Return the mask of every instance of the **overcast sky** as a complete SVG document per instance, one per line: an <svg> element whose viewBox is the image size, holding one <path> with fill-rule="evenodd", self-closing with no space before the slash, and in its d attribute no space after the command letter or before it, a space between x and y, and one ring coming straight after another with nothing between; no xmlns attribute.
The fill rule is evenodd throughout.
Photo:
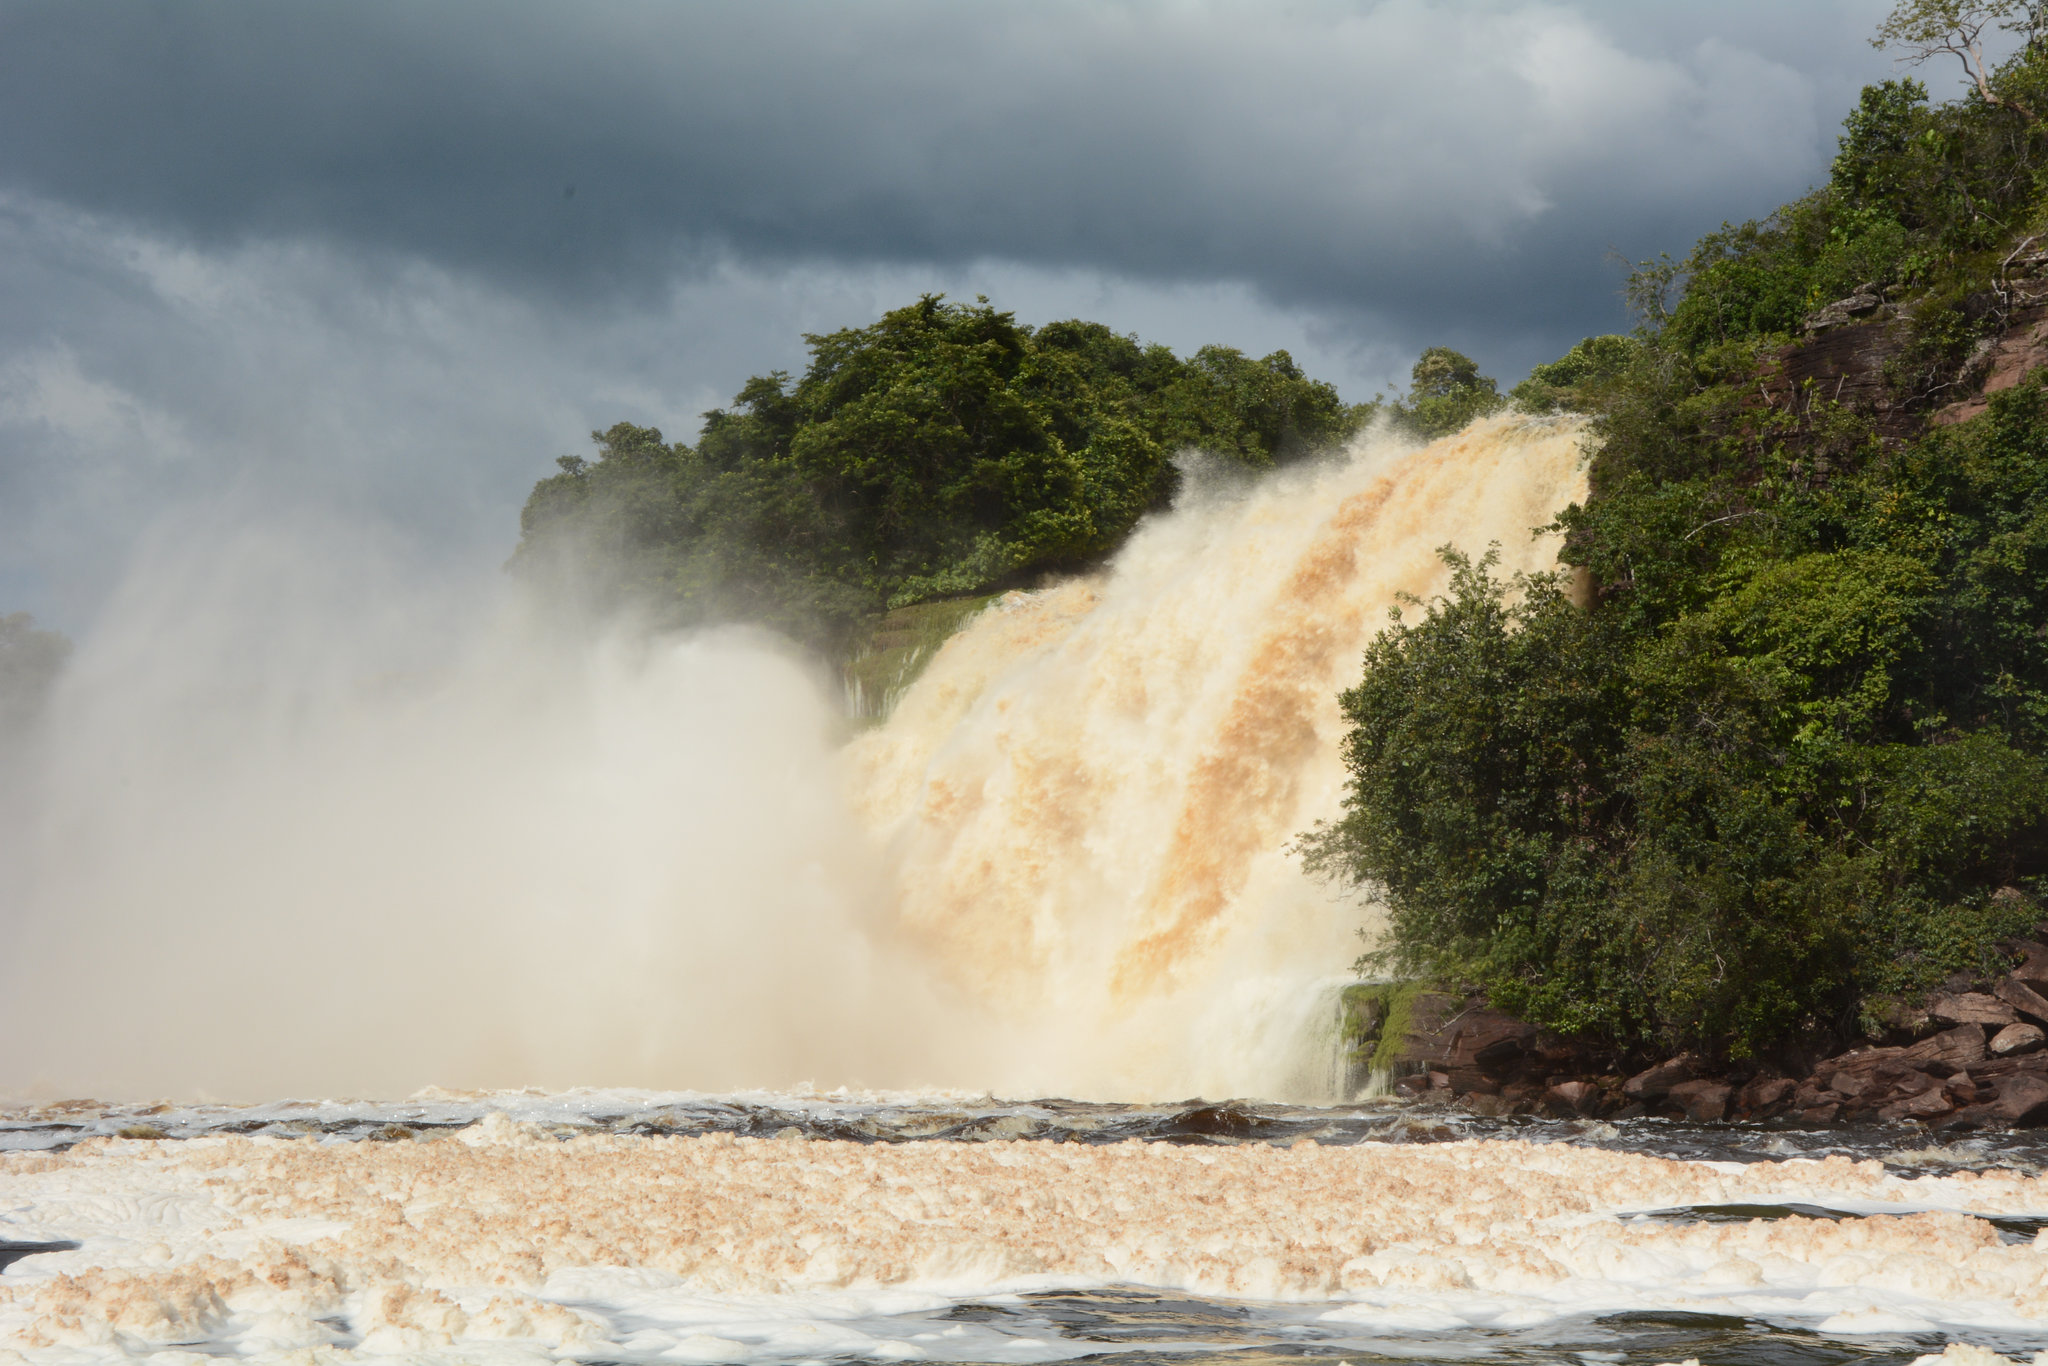
<svg viewBox="0 0 2048 1366"><path fill-rule="evenodd" d="M634 419L685 437L751 373L803 366L801 333L859 324L926 291L985 295L1030 323L1080 314L1184 350L1215 340L1259 354L1281 346L1356 401L1400 378L1423 345L1451 343L1508 383L1587 333L1625 327L1613 254L1677 253L1717 222L1761 214L1821 179L1854 92L1894 69L1867 41L1888 0L1281 3L604 3L0 3L0 468L0 605L85 630L136 546L211 509L297 504L377 525L426 567L487 573L510 551L525 490L594 427Z"/></svg>

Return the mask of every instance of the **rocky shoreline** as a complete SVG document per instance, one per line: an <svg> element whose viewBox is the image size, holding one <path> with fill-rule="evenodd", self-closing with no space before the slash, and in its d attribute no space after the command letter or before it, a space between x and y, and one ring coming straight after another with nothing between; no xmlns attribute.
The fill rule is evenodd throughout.
<svg viewBox="0 0 2048 1366"><path fill-rule="evenodd" d="M2048 943L2026 941L2012 945L2019 966L1994 980L1953 980L1927 1000L1893 1010L1883 1037L1845 1048L1825 1040L1796 1043L1769 1057L1732 1062L1685 1052L1636 1069L1491 1007L1479 993L1434 990L1415 984L1365 984L1346 990L1341 1019L1354 1089L1382 1075L1397 1095L1492 1116L1523 1114L1612 1118L1664 1116L1701 1122L1781 1120L1810 1125L1904 1121L1951 1132L2048 1126Z"/></svg>

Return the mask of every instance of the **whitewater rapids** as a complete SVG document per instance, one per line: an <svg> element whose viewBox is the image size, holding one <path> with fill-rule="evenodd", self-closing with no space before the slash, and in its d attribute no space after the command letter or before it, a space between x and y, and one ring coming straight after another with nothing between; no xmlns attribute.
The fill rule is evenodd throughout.
<svg viewBox="0 0 2048 1366"><path fill-rule="evenodd" d="M345 1142L222 1135L170 1142L93 1138L65 1152L0 1155L0 1198L9 1236L79 1244L23 1260L0 1279L0 1360L114 1362L195 1345L268 1359L345 1362L377 1357L495 1362L589 1359L730 1362L833 1358L1045 1361L1102 1350L1101 1343L995 1331L974 1315L943 1312L963 1302L1057 1289L1149 1287L1256 1302L1321 1343L1414 1343L1415 1335L1529 1329L1564 1318L1650 1309L1793 1320L1838 1336L1926 1331L2048 1334L2048 1247L2006 1243L1982 1217L2048 1211L2048 1182L2004 1170L1902 1179L1870 1161L1703 1163L1527 1143L1324 1146L913 1142L893 1145L790 1139L592 1135L563 1140L499 1112L437 1141ZM1633 1216L1670 1207L1797 1202L1862 1213L1863 1217L1687 1224Z"/></svg>

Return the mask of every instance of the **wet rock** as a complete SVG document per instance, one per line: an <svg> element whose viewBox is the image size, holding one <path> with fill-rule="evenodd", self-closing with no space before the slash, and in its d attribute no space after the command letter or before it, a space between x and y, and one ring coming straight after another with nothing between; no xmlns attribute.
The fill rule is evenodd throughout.
<svg viewBox="0 0 2048 1366"><path fill-rule="evenodd" d="M1498 1095L1501 1085L1475 1067L1448 1068L1445 1073L1450 1089L1454 1095Z"/></svg>
<svg viewBox="0 0 2048 1366"><path fill-rule="evenodd" d="M1779 1107L1794 1095L1799 1083L1785 1077L1759 1077L1746 1084L1738 1094L1736 1102L1739 1114L1754 1116L1766 1114Z"/></svg>
<svg viewBox="0 0 2048 1366"><path fill-rule="evenodd" d="M1703 1068L1702 1060L1692 1053L1684 1053L1643 1071L1624 1082L1622 1088L1624 1095L1633 1100L1652 1101L1664 1098L1677 1085L1696 1079Z"/></svg>
<svg viewBox="0 0 2048 1366"><path fill-rule="evenodd" d="M2019 1014L2039 1023L2048 1023L2048 1001L2036 990L2015 978L2008 977L1995 984L1994 992L1998 998L2014 1008Z"/></svg>
<svg viewBox="0 0 2048 1366"><path fill-rule="evenodd" d="M1429 1090L1428 1073L1399 1077L1392 1083L1392 1089L1395 1094L1405 1099L1414 1099L1426 1094Z"/></svg>
<svg viewBox="0 0 2048 1366"><path fill-rule="evenodd" d="M1952 1024L2003 1025L2014 1023L2018 1017L2012 1006L1994 996L1979 992L1962 992L1936 996L1929 1003L1930 1014L1938 1021Z"/></svg>
<svg viewBox="0 0 2048 1366"><path fill-rule="evenodd" d="M1602 1096L1600 1089L1591 1083L1583 1081L1566 1081L1549 1087L1545 1093L1545 1099L1558 1109L1572 1113L1585 1114L1593 1113L1598 1107Z"/></svg>
<svg viewBox="0 0 2048 1366"><path fill-rule="evenodd" d="M1445 1049L1445 1061L1451 1066L1469 1066L1498 1077L1512 1068L1533 1050L1539 1031L1527 1022L1491 1009L1471 1009L1463 1012L1447 1025L1449 1036Z"/></svg>
<svg viewBox="0 0 2048 1366"><path fill-rule="evenodd" d="M1879 1118L1887 1120L1915 1119L1924 1121L1947 1115L1954 1107L1946 1093L1938 1088L1923 1091L1883 1106L1877 1111Z"/></svg>
<svg viewBox="0 0 2048 1366"><path fill-rule="evenodd" d="M1804 1112L1827 1104L1839 1102L1840 1097L1812 1078L1801 1082L1789 1102L1790 1109L1796 1112Z"/></svg>
<svg viewBox="0 0 2048 1366"><path fill-rule="evenodd" d="M2029 1023L2015 1023L2002 1029L1989 1041L1988 1050L1992 1056L2003 1057L2026 1053L2038 1049L2048 1037L2041 1028Z"/></svg>
<svg viewBox="0 0 2048 1366"><path fill-rule="evenodd" d="M1948 1130L1970 1131L2006 1127L2006 1122L1997 1104L1992 1102L1958 1108L1939 1122L1939 1127Z"/></svg>
<svg viewBox="0 0 2048 1366"><path fill-rule="evenodd" d="M1688 1119L1698 1122L1711 1122L1724 1118L1732 1088L1724 1084L1705 1079L1675 1083L1667 1092L1667 1099L1681 1108Z"/></svg>
<svg viewBox="0 0 2048 1366"><path fill-rule="evenodd" d="M1859 1097L1872 1086L1877 1063L1862 1065L1866 1055L1859 1055L1830 1069L1826 1068L1816 1074L1820 1087L1838 1097L1852 1099Z"/></svg>
<svg viewBox="0 0 2048 1366"><path fill-rule="evenodd" d="M1995 1085L1996 1098L1991 1104L1995 1109L1995 1113L2007 1123L2017 1127L2035 1124L2048 1117L2048 1079L2031 1073L2022 1073L2000 1079Z"/></svg>
<svg viewBox="0 0 2048 1366"><path fill-rule="evenodd" d="M1986 1032L1980 1024L1960 1025L1899 1051L1903 1062L1924 1068L1931 1065L1945 1067L1952 1071L1969 1067L1986 1057L1985 1046Z"/></svg>

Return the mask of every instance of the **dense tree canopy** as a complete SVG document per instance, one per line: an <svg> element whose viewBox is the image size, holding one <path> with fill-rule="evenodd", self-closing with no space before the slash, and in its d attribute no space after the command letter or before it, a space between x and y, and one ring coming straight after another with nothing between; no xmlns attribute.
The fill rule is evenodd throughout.
<svg viewBox="0 0 2048 1366"><path fill-rule="evenodd" d="M515 566L607 602L631 602L674 622L749 619L834 647L881 608L979 591L1096 561L1120 543L1144 511L1164 504L1177 486L1173 455L1193 446L1257 468L1290 461L1347 437L1371 412L1344 406L1333 387L1306 377L1283 350L1256 360L1224 346L1206 346L1187 359L1090 322L1066 321L1030 329L982 301L969 306L930 295L865 327L807 338L812 361L799 381L779 372L749 380L729 408L707 413L695 448L625 423L597 435L597 459L570 457L528 499Z"/></svg>
<svg viewBox="0 0 2048 1366"><path fill-rule="evenodd" d="M1362 682L1345 695L1351 789L1343 817L1308 840L1313 865L1376 887L1391 911L1383 963L1484 985L1498 1002L1546 1024L1631 1047L1697 1046L1753 1053L1800 1031L1880 1029L1894 995L1992 966L2004 937L2041 920L2048 864L2048 392L2037 375L1962 424L1925 426L1926 415L1982 383L1984 346L2018 307L2012 262L2048 224L2048 139L2026 109L2048 107L2048 63L2030 46L1960 102L1935 106L1913 80L1872 85L1847 120L1829 184L1766 219L1710 233L1684 260L1649 263L1630 282L1644 321L1635 337L1588 339L1514 392L1525 408L1579 407L1597 417L1592 498L1562 515L1566 561L1581 572L1502 584L1486 559L1451 553L1452 588L1388 630L1370 650ZM1866 325L1889 351L1882 401L1855 407L1772 378L1811 329Z"/></svg>

